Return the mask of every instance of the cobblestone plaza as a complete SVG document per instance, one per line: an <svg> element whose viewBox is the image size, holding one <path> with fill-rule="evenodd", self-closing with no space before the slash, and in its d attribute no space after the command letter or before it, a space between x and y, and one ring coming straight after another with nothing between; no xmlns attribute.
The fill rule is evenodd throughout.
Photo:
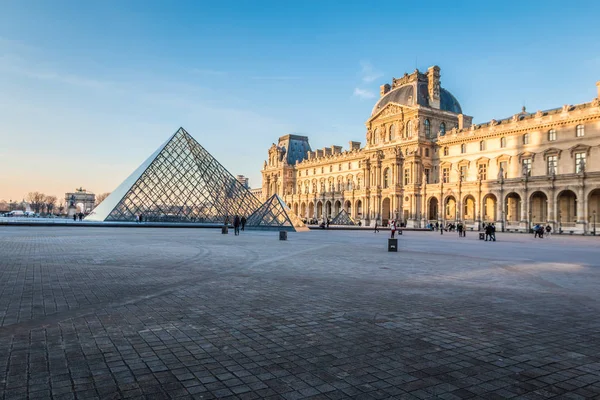
<svg viewBox="0 0 600 400"><path fill-rule="evenodd" d="M399 253L386 252L387 233L374 234L370 231L316 231L289 234L289 241L279 241L276 232L242 232L242 236L224 235L213 229L54 227L0 227L0 399L238 398L243 399L382 399L551 398L582 399L600 397L599 238L560 236L538 239L522 234L497 234L498 242L479 242L475 231L460 239L457 234L405 231L399 239Z"/></svg>

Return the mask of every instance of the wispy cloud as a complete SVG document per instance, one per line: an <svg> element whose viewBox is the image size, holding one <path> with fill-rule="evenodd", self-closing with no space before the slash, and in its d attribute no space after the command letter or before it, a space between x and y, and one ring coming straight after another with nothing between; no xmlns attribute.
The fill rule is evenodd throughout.
<svg viewBox="0 0 600 400"><path fill-rule="evenodd" d="M47 69L36 67L31 67L32 63L18 56L11 55L0 56L0 71L8 72L35 79L56 82L76 86L95 89L107 89L114 85L110 82L76 75L69 73L59 72Z"/></svg>
<svg viewBox="0 0 600 400"><path fill-rule="evenodd" d="M360 62L361 68L361 73L362 81L366 83L370 83L383 76L381 72L376 70L372 64L368 61L362 61Z"/></svg>
<svg viewBox="0 0 600 400"><path fill-rule="evenodd" d="M370 99L375 97L375 94L372 92L371 91L359 88L355 88L353 94L354 96L359 97L365 99Z"/></svg>
<svg viewBox="0 0 600 400"><path fill-rule="evenodd" d="M286 80L299 80L300 78L301 77L291 76L255 76L250 79L257 80L277 80L281 81Z"/></svg>

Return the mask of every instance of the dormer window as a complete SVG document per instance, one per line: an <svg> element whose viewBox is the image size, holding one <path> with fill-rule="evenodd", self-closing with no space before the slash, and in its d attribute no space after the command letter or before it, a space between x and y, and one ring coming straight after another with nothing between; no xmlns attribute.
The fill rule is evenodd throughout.
<svg viewBox="0 0 600 400"><path fill-rule="evenodd" d="M430 137L431 133L431 125L429 119L425 119L424 123L425 131L425 135L428 139Z"/></svg>

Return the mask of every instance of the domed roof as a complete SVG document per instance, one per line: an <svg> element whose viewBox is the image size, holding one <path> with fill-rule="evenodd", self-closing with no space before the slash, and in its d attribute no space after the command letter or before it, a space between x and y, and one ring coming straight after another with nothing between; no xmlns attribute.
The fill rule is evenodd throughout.
<svg viewBox="0 0 600 400"><path fill-rule="evenodd" d="M385 107L389 103L394 103L411 106L418 105L430 107L429 100L427 83L422 82L416 83L412 83L412 82L398 87L385 94L375 105L372 111L372 115L373 115ZM462 110L460 105L456 98L451 93L445 89L441 88L440 93L440 110L447 111L458 114L462 114ZM419 89L415 97L415 87L417 84Z"/></svg>

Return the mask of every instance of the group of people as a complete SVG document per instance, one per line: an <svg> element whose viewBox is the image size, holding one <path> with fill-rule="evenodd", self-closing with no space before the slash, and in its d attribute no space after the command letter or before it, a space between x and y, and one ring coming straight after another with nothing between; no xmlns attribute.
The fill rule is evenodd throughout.
<svg viewBox="0 0 600 400"><path fill-rule="evenodd" d="M78 221L82 221L85 215L83 215L85 214L81 212L79 213L75 213L73 216L73 220L75 221L80 220Z"/></svg>
<svg viewBox="0 0 600 400"><path fill-rule="evenodd" d="M241 216L235 215L233 219L234 235L239 235L240 233L240 227L242 231L244 231L246 223L247 220L246 220L245 216L239 217ZM229 226L229 216L227 216L225 220L225 226Z"/></svg>
<svg viewBox="0 0 600 400"><path fill-rule="evenodd" d="M483 223L483 226L485 234L485 241L496 241L496 235L495 237L496 229L495 224L493 223Z"/></svg>
<svg viewBox="0 0 600 400"><path fill-rule="evenodd" d="M143 214L138 214L140 215L136 215L136 222L139 223L143 222L144 219Z"/></svg>
<svg viewBox="0 0 600 400"><path fill-rule="evenodd" d="M550 225L548 224L545 228L543 225L537 224L533 227L534 234L534 238L543 238L545 234L548 237L551 233L552 229Z"/></svg>

